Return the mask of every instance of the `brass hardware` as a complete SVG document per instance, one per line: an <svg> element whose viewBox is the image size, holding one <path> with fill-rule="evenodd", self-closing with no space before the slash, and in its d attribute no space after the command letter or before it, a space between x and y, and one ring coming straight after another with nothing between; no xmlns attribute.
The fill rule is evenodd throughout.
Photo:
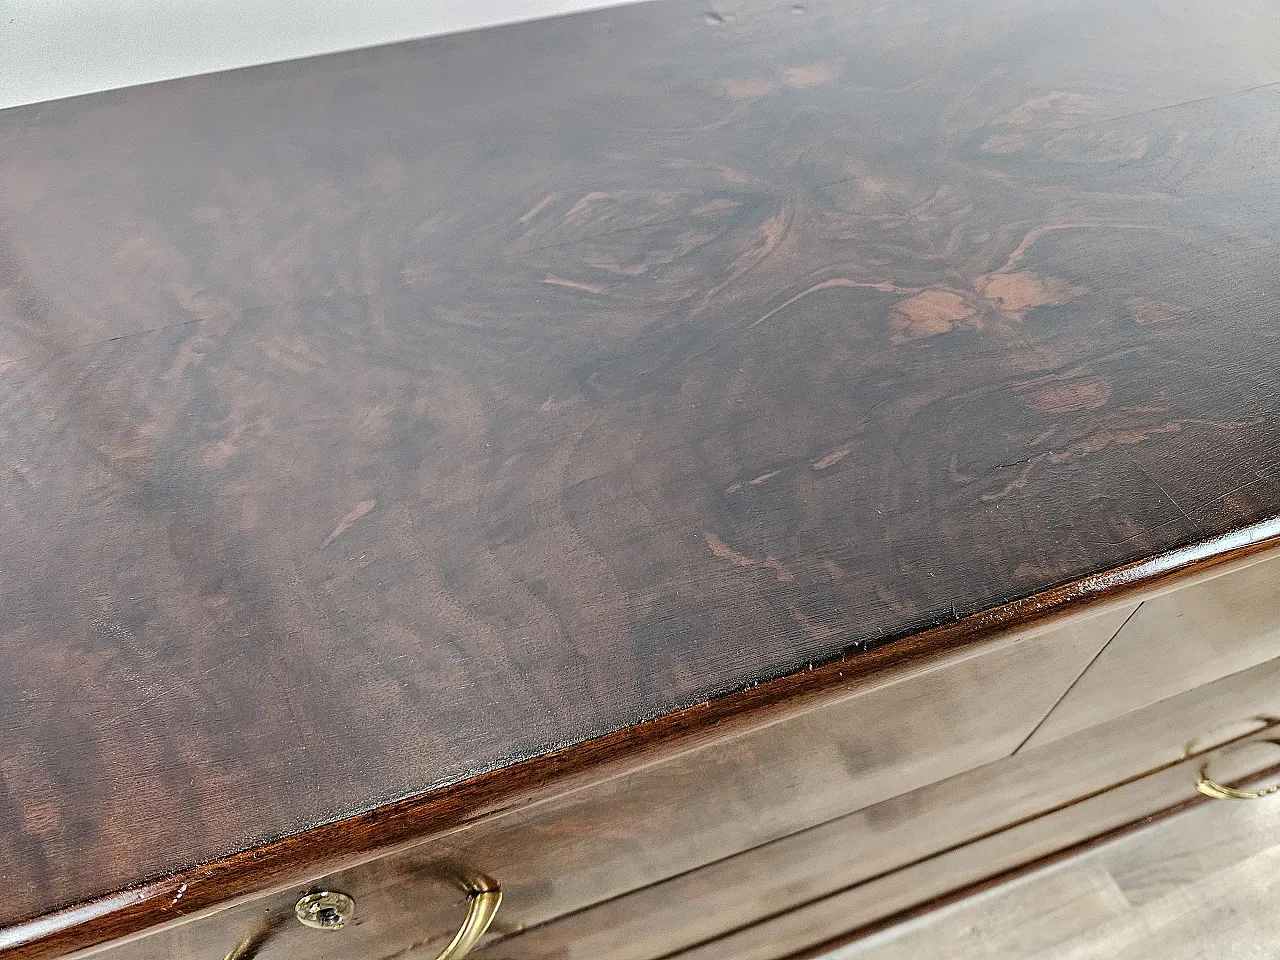
<svg viewBox="0 0 1280 960"><path fill-rule="evenodd" d="M264 939L261 935L255 934L242 941L226 955L225 960L251 960L256 954Z"/></svg>
<svg viewBox="0 0 1280 960"><path fill-rule="evenodd" d="M1245 791L1218 783L1210 778L1208 774L1208 763L1204 763L1200 769L1196 782L1196 789L1204 795L1212 798L1242 800L1257 799L1280 791L1280 783L1275 784L1257 791Z"/></svg>
<svg viewBox="0 0 1280 960"><path fill-rule="evenodd" d="M316 929L334 931L342 929L354 917L355 903L352 898L342 892L320 891L303 896L295 906L295 915L303 925Z"/></svg>
<svg viewBox="0 0 1280 960"><path fill-rule="evenodd" d="M1195 785L1198 792L1213 799L1248 800L1257 799L1280 792L1280 782L1257 790L1243 790L1220 783L1209 776L1209 758L1200 766ZM1264 739L1263 740L1245 741L1240 745L1255 744L1259 743L1280 746L1280 740Z"/></svg>
<svg viewBox="0 0 1280 960"><path fill-rule="evenodd" d="M461 884L468 894L468 909L462 925L451 941L434 960L460 960L467 955L490 926L500 906L502 895L499 885L492 878L480 875Z"/></svg>
<svg viewBox="0 0 1280 960"><path fill-rule="evenodd" d="M450 942L434 960L462 960L488 930L501 903L502 893L496 881L484 875L477 875L471 879L458 881L467 895L467 912L462 924ZM355 901L344 893L333 891L317 891L304 896L295 904L295 916L303 924L314 929L333 931L341 929L351 921L355 912ZM242 941L226 956L225 960L251 960L272 936L274 928L259 931Z"/></svg>
<svg viewBox="0 0 1280 960"><path fill-rule="evenodd" d="M285 917L277 916L267 920L262 926L243 940L227 954L225 960L252 960L261 948L285 922Z"/></svg>

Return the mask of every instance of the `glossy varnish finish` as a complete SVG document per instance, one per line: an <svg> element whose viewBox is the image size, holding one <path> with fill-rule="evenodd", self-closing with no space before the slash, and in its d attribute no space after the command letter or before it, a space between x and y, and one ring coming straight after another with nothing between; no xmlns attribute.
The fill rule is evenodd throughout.
<svg viewBox="0 0 1280 960"><path fill-rule="evenodd" d="M1237 721L1261 714L1280 715L1280 660L1273 660L1101 725L864 808L859 811L540 926L478 953L487 960L653 960L785 913L844 890L862 886L874 892L883 879L896 873L897 900L860 895L862 918L884 917L908 902L917 904L931 896L929 884L901 883L905 870L932 877L935 884L946 877L947 854L1020 823L1055 814L1088 798L1182 761L1189 741L1195 754L1210 760L1214 772L1234 758L1269 765L1280 756L1273 745L1241 747L1241 740L1274 738L1280 728ZM1158 806L1193 793L1194 771L1170 786L1168 795L1153 793ZM1122 804L1116 808L1122 817L1135 818L1148 810Z"/></svg>
<svg viewBox="0 0 1280 960"><path fill-rule="evenodd" d="M0 114L0 498L0 645L0 859L6 871L0 923L10 923L414 796L1073 580L1272 517L1280 503L1274 282L1280 15L1244 2L1190 12L1175 3L757 4L718 9L666 2L16 109ZM227 861L218 876L276 869L270 857ZM166 895L147 923L188 909ZM326 849L301 845L292 856L320 863Z"/></svg>
<svg viewBox="0 0 1280 960"><path fill-rule="evenodd" d="M1131 611L1122 607L1097 616L941 660L919 670L885 672L846 699L731 737L717 737L668 760L512 810L389 856L317 879L314 884L355 896L361 921L336 936L302 929L291 921L295 901L308 887L297 885L122 947L111 960L220 960L230 946L266 922L285 921L260 956L269 960L325 949L324 957L345 960L393 956L414 943L441 949L463 914L458 886L441 880L480 869L500 882L504 898L489 939L498 939L661 881L1013 753ZM665 952L653 937L651 956ZM1002 691L998 703L990 703L991 690ZM1022 682L1034 672L1036 684Z"/></svg>

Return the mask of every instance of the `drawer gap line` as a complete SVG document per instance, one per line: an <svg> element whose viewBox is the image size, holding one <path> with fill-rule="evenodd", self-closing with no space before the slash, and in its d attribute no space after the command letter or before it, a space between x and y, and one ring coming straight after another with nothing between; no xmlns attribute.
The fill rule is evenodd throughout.
<svg viewBox="0 0 1280 960"><path fill-rule="evenodd" d="M1144 605L1146 601L1142 601L1137 606L1087 663L1080 673L1021 742L1009 756L1016 756L1035 735L1042 726L1071 693L1125 627Z"/></svg>

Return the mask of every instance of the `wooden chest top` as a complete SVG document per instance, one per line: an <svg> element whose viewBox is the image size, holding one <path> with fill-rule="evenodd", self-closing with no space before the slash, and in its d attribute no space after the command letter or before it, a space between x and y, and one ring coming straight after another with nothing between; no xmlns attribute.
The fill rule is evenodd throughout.
<svg viewBox="0 0 1280 960"><path fill-rule="evenodd" d="M0 873L0 923L11 924L495 771L1158 554L1209 543L1280 513L1276 241L1280 217L1280 13L1266 5L1085 2L730 3L661 2L130 89L0 112L0 650Z"/></svg>

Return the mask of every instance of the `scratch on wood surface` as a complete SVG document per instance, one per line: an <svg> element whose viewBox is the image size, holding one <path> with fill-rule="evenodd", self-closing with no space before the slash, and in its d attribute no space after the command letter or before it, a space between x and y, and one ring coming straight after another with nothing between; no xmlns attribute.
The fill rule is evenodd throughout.
<svg viewBox="0 0 1280 960"><path fill-rule="evenodd" d="M567 288L574 289L596 295L604 294L603 288L548 275L542 282L545 284L559 286Z"/></svg>
<svg viewBox="0 0 1280 960"><path fill-rule="evenodd" d="M366 500L358 503L343 517L335 528L323 542L320 548L322 551L340 536L355 523L372 510L377 504L377 500Z"/></svg>
<svg viewBox="0 0 1280 960"><path fill-rule="evenodd" d="M794 580L794 576L786 570L782 563L775 557L769 556L762 560L757 560L738 553L713 534L704 532L704 537L712 553L717 557L728 561L736 566L747 567L764 566L774 571L776 577L779 582L788 582Z"/></svg>
<svg viewBox="0 0 1280 960"><path fill-rule="evenodd" d="M820 471L835 465L850 455L852 448L847 445L841 447L817 460L812 463L812 468L816 471Z"/></svg>

